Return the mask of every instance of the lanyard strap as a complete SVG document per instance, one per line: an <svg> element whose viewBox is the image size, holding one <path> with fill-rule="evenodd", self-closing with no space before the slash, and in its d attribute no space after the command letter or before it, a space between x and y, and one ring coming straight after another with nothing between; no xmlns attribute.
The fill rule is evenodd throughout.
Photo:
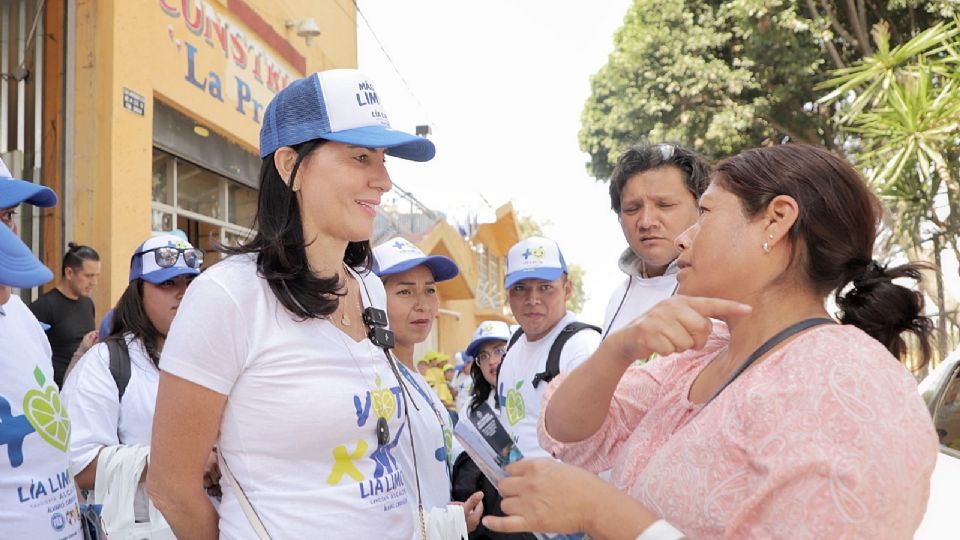
<svg viewBox="0 0 960 540"><path fill-rule="evenodd" d="M705 404L709 404L730 384L757 360L776 346L785 340L809 328L825 324L835 324L834 320L829 318L821 317L806 319L798 322L784 329L769 339L753 352L733 373L727 380L710 398Z"/></svg>

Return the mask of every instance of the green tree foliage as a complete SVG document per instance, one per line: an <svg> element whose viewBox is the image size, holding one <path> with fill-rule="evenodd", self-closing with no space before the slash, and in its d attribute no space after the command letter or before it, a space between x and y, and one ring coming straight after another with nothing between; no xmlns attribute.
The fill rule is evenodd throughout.
<svg viewBox="0 0 960 540"><path fill-rule="evenodd" d="M585 291L583 283L583 279L586 273L584 269L579 265L567 262L568 270L568 277L571 281L573 286L573 291L571 297L567 302L566 308L575 313L580 313L588 297ZM519 216L518 223L521 238L527 238L531 236L544 236L542 225L530 216Z"/></svg>
<svg viewBox="0 0 960 540"><path fill-rule="evenodd" d="M828 69L845 67L874 52L867 34L876 22L889 21L893 44L898 44L959 10L953 0L635 0L614 38L615 49L605 66L591 79L592 91L582 114L581 148L590 155L589 174L605 181L622 149L641 140L673 140L712 156L728 155L747 148L790 140L818 144L833 148L842 147L842 139L834 128L831 108L818 106L815 84L823 80Z"/></svg>
<svg viewBox="0 0 960 540"><path fill-rule="evenodd" d="M936 299L939 314L938 351L942 359L947 352L947 319L956 324L956 314L949 311L943 289L940 253L948 247L960 261L960 246L957 239L960 234L960 82L960 26L955 22L934 25L899 46L891 47L888 24L877 24L873 30L875 53L850 66L833 72L834 77L819 86L830 92L820 100L833 105L841 128L849 137L851 153L873 187L898 217L891 222L892 240L907 248L911 259L926 259L936 266L936 288L926 287L927 294Z"/></svg>

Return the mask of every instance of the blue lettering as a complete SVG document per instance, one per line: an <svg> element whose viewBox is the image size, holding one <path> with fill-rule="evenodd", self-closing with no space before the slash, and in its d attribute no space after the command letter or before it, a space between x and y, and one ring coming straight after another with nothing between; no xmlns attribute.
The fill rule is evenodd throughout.
<svg viewBox="0 0 960 540"><path fill-rule="evenodd" d="M366 401L364 406L362 408L359 396L354 395L354 404L356 411L358 427L363 427L366 423L368 419L371 406L371 395L369 391L366 394Z"/></svg>
<svg viewBox="0 0 960 540"><path fill-rule="evenodd" d="M191 43L184 42L187 48L187 57L188 63L187 70L186 81L192 84L201 90L205 90L207 82L205 78L202 82L197 79L195 73L195 58L197 50Z"/></svg>
<svg viewBox="0 0 960 540"><path fill-rule="evenodd" d="M222 82L220 77L215 73L211 71L209 74L210 81L209 84L208 91L210 95L222 102L223 101L222 92Z"/></svg>
<svg viewBox="0 0 960 540"><path fill-rule="evenodd" d="M394 396L395 401L397 404L397 418L401 418L402 412L401 408L403 404L402 393L400 386L396 386L390 388L390 389Z"/></svg>
<svg viewBox="0 0 960 540"><path fill-rule="evenodd" d="M234 76L237 84L237 105L236 110L242 114L245 114L244 103L252 100L251 90L249 84L242 80L239 76Z"/></svg>
<svg viewBox="0 0 960 540"><path fill-rule="evenodd" d="M263 108L263 104L256 100L253 100L254 109L253 116L253 120L259 124L260 122L260 113Z"/></svg>

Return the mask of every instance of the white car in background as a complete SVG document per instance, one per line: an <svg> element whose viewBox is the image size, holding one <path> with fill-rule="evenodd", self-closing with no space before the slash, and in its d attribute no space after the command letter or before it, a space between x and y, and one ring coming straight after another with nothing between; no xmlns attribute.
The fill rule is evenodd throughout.
<svg viewBox="0 0 960 540"><path fill-rule="evenodd" d="M915 535L915 540L954 539L960 538L960 448L960 348L937 366L919 385L919 390L930 408L935 427L940 438L940 451L935 470L932 477L929 503L923 520Z"/></svg>

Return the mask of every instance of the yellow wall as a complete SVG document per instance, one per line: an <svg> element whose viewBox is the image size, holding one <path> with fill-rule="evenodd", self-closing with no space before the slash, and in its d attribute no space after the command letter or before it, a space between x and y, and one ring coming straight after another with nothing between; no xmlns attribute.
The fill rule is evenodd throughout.
<svg viewBox="0 0 960 540"><path fill-rule="evenodd" d="M506 305L498 312L478 310L475 296L478 286L477 258L472 245L483 244L487 250L500 256L502 263L507 251L520 239L516 213L511 204L507 203L496 210L497 219L493 222L481 224L469 243L445 222L441 222L417 244L427 255L442 255L452 258L461 270L460 276L447 282L440 283L438 287L441 298L441 308L459 314L455 317L448 314L441 314L435 320L439 351L451 355L466 348L476 328L485 320L500 320L516 324ZM502 264L501 275L497 278L498 283L503 283Z"/></svg>
<svg viewBox="0 0 960 540"><path fill-rule="evenodd" d="M244 68L232 59L230 50L224 52L215 36L211 41L191 32L183 16L184 8L192 15L197 4L216 14L212 19L236 29L256 51L262 49L289 82L304 76L232 13L229 0L77 0L76 70L73 196L66 202L73 207L73 238L66 239L93 246L103 258L103 275L93 298L101 315L115 302L126 287L130 252L150 234L153 102L157 98L256 154L259 125L253 118L254 99L265 109L274 92L254 77L252 54ZM306 58L306 73L337 67L357 67L356 14L349 2L317 2L313 0L244 0L246 4ZM313 16L323 33L308 46L284 22ZM144 96L145 106L143 117L123 108L124 87ZM250 89L241 114L237 109L241 91L236 76ZM220 77L222 101L211 94L210 82Z"/></svg>

